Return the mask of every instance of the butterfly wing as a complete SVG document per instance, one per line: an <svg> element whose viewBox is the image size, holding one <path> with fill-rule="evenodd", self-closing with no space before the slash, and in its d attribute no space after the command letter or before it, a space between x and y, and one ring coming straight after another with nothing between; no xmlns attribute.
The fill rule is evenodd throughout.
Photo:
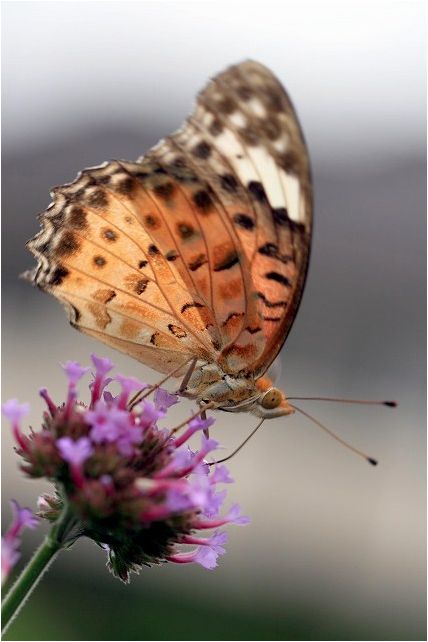
<svg viewBox="0 0 428 642"><path fill-rule="evenodd" d="M204 305L203 298L182 275L186 272L177 268L182 260L171 233L164 224L163 207L165 182L138 165L113 161L101 167L85 170L73 183L53 189L53 204L42 216L43 229L28 245L40 263L31 275L35 283L58 298L67 308L72 325L162 372L168 372L193 356L209 361L216 359L213 341L206 328L213 328L210 310ZM157 245L157 236L163 241Z"/></svg>
<svg viewBox="0 0 428 642"><path fill-rule="evenodd" d="M198 97L195 111L180 130L160 143L148 156L171 173L175 165L179 165L203 178L215 207L205 221L205 236L209 243L228 247L229 260L220 271L211 262L210 269L213 278L214 310L217 317L222 344L219 362L224 371L233 373L244 371L257 377L265 371L278 353L294 321L303 289L308 265L312 224L312 194L308 154L296 114L283 87L267 68L253 61L247 61L228 69L213 79Z"/></svg>
<svg viewBox="0 0 428 642"><path fill-rule="evenodd" d="M245 62L218 75L199 96L195 111L182 128L135 163L116 161L83 171L73 183L53 189L53 203L42 216L42 230L28 245L40 262L31 276L36 283L66 304L72 325L165 373L192 357L220 364L226 372L244 371L257 375L263 372L278 352L293 321L304 282L309 250L311 201L308 159L296 117L284 90L269 71L257 63Z"/></svg>

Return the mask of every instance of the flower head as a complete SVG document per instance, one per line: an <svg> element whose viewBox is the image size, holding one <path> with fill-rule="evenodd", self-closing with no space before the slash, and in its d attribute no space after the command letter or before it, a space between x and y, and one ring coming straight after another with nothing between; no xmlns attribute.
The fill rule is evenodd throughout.
<svg viewBox="0 0 428 642"><path fill-rule="evenodd" d="M113 574L128 582L130 572L137 572L144 566L168 561L178 563L194 562L210 569L216 567L218 556L225 552L226 533L217 532L210 537L200 537L197 531L213 528L229 523L243 523L243 519L234 507L224 516L219 515L227 492L218 490L218 485L232 481L224 465L211 469L205 459L219 446L217 442L202 435L200 449L194 453L186 443L191 436L211 426L214 419L192 418L181 432L158 427L158 423L167 416L168 410L179 398L161 389L157 389L153 402L147 399L135 405L135 393L149 387L136 379L119 375L114 378L122 386L119 395L114 397L105 389L111 380L106 376L113 367L112 361L91 355L95 371L90 387L91 400L88 406L77 400L77 384L87 371L74 361L63 366L69 381L68 395L65 403L56 406L44 388L40 393L48 407L41 429L25 436L18 427L29 408L13 400L3 405L3 412L11 420L14 432L19 431L18 452L22 459L22 468L29 477L47 477L55 483L55 494L45 494L39 500L39 515L55 522L66 503L74 515L74 537L84 535L94 540L108 551L108 565ZM31 517L20 508L20 522L30 527ZM7 554L11 560L16 548Z"/></svg>

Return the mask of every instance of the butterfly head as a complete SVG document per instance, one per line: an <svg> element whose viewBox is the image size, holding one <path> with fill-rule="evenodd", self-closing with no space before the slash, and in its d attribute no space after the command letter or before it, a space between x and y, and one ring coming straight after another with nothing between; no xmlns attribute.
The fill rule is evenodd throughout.
<svg viewBox="0 0 428 642"><path fill-rule="evenodd" d="M260 396L252 409L252 413L259 417L267 419L291 414L295 412L293 407L288 402L283 392L279 389L275 387L271 387Z"/></svg>

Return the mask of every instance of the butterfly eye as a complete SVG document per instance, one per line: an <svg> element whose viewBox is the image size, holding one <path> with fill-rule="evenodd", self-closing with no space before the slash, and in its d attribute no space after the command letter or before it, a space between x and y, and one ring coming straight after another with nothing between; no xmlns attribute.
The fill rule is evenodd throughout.
<svg viewBox="0 0 428 642"><path fill-rule="evenodd" d="M266 409L273 409L278 407L281 403L283 396L280 390L276 388L272 388L266 392L261 401L262 407Z"/></svg>

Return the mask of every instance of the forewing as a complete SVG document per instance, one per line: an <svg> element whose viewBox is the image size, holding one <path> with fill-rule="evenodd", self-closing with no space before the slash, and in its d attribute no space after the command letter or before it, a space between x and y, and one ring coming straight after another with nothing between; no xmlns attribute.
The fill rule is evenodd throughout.
<svg viewBox="0 0 428 642"><path fill-rule="evenodd" d="M309 162L304 140L294 109L283 87L268 69L256 62L248 61L226 70L211 81L198 97L196 109L180 130L160 143L148 156L172 174L179 166L204 181L213 203L211 214L204 218L204 233L208 246L230 247L230 261L218 272L211 261L213 311L216 317L222 342L220 364L226 372L246 371L257 376L265 371L280 349L293 323L303 289L307 269L312 225L312 204Z"/></svg>

